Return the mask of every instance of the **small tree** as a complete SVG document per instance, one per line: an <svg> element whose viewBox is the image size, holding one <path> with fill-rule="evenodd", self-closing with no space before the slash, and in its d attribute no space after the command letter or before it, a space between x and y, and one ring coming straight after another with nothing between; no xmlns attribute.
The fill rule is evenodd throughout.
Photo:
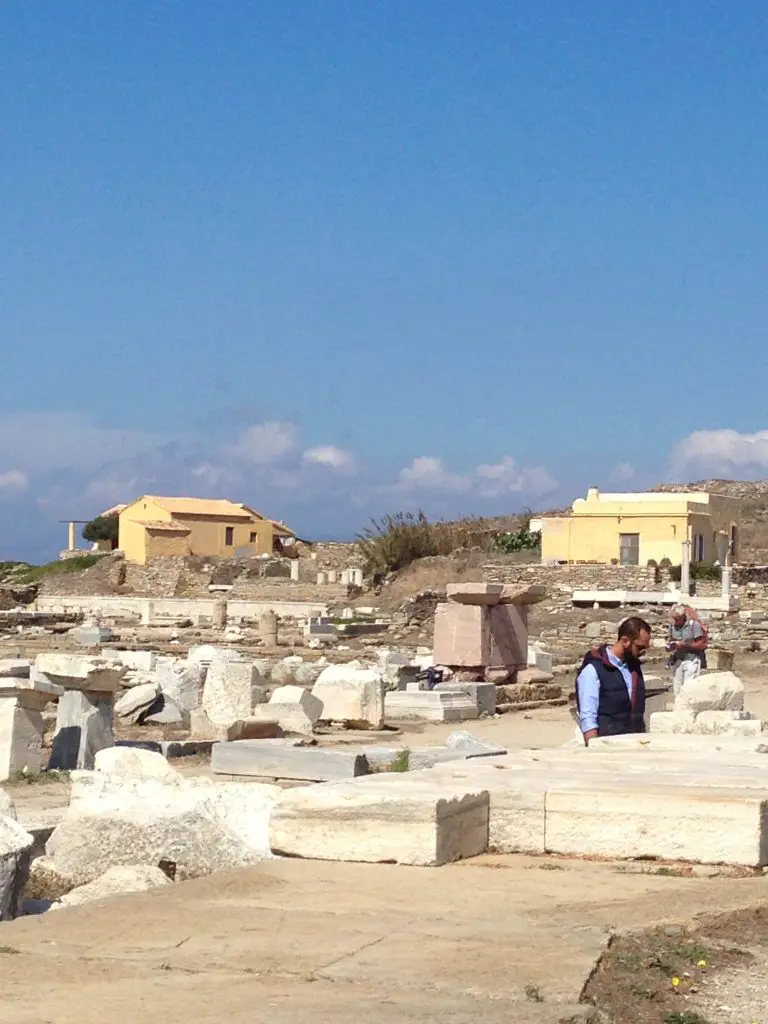
<svg viewBox="0 0 768 1024"><path fill-rule="evenodd" d="M119 525L119 518L117 514L106 516L98 516L83 526L82 535L85 541L96 542L106 541L110 543L113 550L117 548L118 543Z"/></svg>

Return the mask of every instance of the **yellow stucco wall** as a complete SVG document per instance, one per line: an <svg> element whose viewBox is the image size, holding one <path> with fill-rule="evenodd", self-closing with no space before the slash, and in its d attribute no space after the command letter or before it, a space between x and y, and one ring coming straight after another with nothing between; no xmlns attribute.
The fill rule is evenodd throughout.
<svg viewBox="0 0 768 1024"><path fill-rule="evenodd" d="M738 501L711 494L708 500L692 500L691 496L676 495L652 496L645 502L640 494L635 498L616 496L616 500L602 500L591 492L587 499L576 500L570 517L544 518L542 533L542 559L566 562L588 562L607 563L620 558L620 538L622 534L639 534L639 565L644 565L652 559L658 562L666 558L676 565L681 562L683 540L692 541L691 557L710 564L722 556L722 540L719 536L720 530L730 534L731 526L740 526L740 511ZM699 534L703 541L697 544L695 539Z"/></svg>
<svg viewBox="0 0 768 1024"><path fill-rule="evenodd" d="M145 555L146 560L159 557L183 556L191 553L189 549L189 536L181 532L173 532L162 530L154 530L148 527L145 531L146 538Z"/></svg>
<svg viewBox="0 0 768 1024"><path fill-rule="evenodd" d="M247 520L222 517L189 516L176 513L174 519L188 527L191 531L189 540L191 554L222 556L233 555L235 551L248 548L255 554L272 553L273 525L267 520ZM232 529L233 544L227 545L227 527ZM255 540L251 541L251 534L255 534Z"/></svg>

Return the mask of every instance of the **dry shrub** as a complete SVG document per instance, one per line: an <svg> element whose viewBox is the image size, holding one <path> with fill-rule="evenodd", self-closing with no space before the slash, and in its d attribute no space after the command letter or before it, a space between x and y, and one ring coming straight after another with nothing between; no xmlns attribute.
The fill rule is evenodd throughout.
<svg viewBox="0 0 768 1024"><path fill-rule="evenodd" d="M371 525L358 536L357 543L364 560L363 571L375 586L389 574L404 568L417 559L433 556L448 555L462 549L482 547L489 550L493 543L496 531L489 531L487 524L479 517L465 517L454 522L439 521L431 523L421 510L416 514L399 512L371 521Z"/></svg>

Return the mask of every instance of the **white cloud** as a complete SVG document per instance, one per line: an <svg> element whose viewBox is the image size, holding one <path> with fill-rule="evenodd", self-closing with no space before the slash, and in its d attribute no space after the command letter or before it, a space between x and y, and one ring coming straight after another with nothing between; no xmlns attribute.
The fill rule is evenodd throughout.
<svg viewBox="0 0 768 1024"><path fill-rule="evenodd" d="M28 489L29 482L26 474L20 470L16 469L12 469L0 473L0 496L4 496L23 493Z"/></svg>
<svg viewBox="0 0 768 1024"><path fill-rule="evenodd" d="M609 477L612 482L626 482L632 480L635 475L635 469L633 465L626 461L617 463L610 472Z"/></svg>
<svg viewBox="0 0 768 1024"><path fill-rule="evenodd" d="M27 471L42 472L72 468L79 470L93 470L113 460L129 458L156 448L163 440L160 436L143 431L99 426L80 413L56 412L0 413L0 462L11 462L24 467Z"/></svg>
<svg viewBox="0 0 768 1024"><path fill-rule="evenodd" d="M449 492L462 492L468 490L471 485L470 477L451 473L444 466L441 459L431 456L420 456L415 458L409 466L400 470L397 483L393 489L403 491L414 491L419 490Z"/></svg>
<svg viewBox="0 0 768 1024"><path fill-rule="evenodd" d="M514 459L506 455L497 464L480 464L468 474L452 473L440 459L432 456L421 456L414 459L410 465L400 471L397 482L392 489L398 491L426 491L448 493L465 493L474 490L481 498L495 498L508 494L527 493L535 497L553 491L558 484L543 467L518 467Z"/></svg>
<svg viewBox="0 0 768 1024"><path fill-rule="evenodd" d="M352 456L347 452L332 445L319 445L306 450L303 454L303 460L308 463L326 467L336 472L350 469L353 464Z"/></svg>
<svg viewBox="0 0 768 1024"><path fill-rule="evenodd" d="M296 426L290 422L268 421L248 428L241 437L235 451L239 456L257 465L268 465L280 461L294 449L296 442Z"/></svg>
<svg viewBox="0 0 768 1024"><path fill-rule="evenodd" d="M671 451L670 468L673 474L693 473L700 474L744 475L747 471L758 472L768 469L768 429L750 433L741 433L733 429L697 430L676 443Z"/></svg>
<svg viewBox="0 0 768 1024"><path fill-rule="evenodd" d="M476 467L474 474L477 480L478 490L481 496L491 498L510 493L526 492L536 497L556 489L557 483L543 467L519 467L511 456L504 456L497 464L482 464Z"/></svg>

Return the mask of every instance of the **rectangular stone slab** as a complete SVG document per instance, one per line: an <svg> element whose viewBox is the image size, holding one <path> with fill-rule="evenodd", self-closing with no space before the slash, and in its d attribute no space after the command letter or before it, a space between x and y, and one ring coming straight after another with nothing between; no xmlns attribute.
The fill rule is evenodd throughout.
<svg viewBox="0 0 768 1024"><path fill-rule="evenodd" d="M545 812L546 776L522 771L511 773L488 766L476 760L471 766L466 763L443 763L429 770L433 778L483 787L489 794L489 852L504 853L544 854L545 850ZM405 775L404 779L409 782L411 777ZM417 774L423 777L424 771Z"/></svg>
<svg viewBox="0 0 768 1024"><path fill-rule="evenodd" d="M490 605L497 604L501 599L504 588L503 584L485 583L459 583L455 584L448 584L446 588L447 600L462 604L477 605Z"/></svg>
<svg viewBox="0 0 768 1024"><path fill-rule="evenodd" d="M269 778L277 778L318 782L351 779L369 772L369 767L365 755L304 747L277 746L257 740L218 741L212 746L211 769L214 773Z"/></svg>
<svg viewBox="0 0 768 1024"><path fill-rule="evenodd" d="M479 713L477 703L463 692L431 690L433 691L390 691L385 696L385 713L388 718L408 720L447 721L459 721L476 719Z"/></svg>
<svg viewBox="0 0 768 1024"><path fill-rule="evenodd" d="M564 790L549 789L546 795L545 836L547 852L625 858L652 858L710 863L724 863L758 867L768 864L768 800L765 793L740 790L638 786L627 790L589 783L580 789Z"/></svg>
<svg viewBox="0 0 768 1024"><path fill-rule="evenodd" d="M481 789L461 784L454 785L438 782L434 784L382 785L364 779L365 785L359 782L330 784L286 791L273 810L270 827L272 852L314 859L346 861L387 862L426 866L437 865L481 854L488 848L488 794Z"/></svg>

